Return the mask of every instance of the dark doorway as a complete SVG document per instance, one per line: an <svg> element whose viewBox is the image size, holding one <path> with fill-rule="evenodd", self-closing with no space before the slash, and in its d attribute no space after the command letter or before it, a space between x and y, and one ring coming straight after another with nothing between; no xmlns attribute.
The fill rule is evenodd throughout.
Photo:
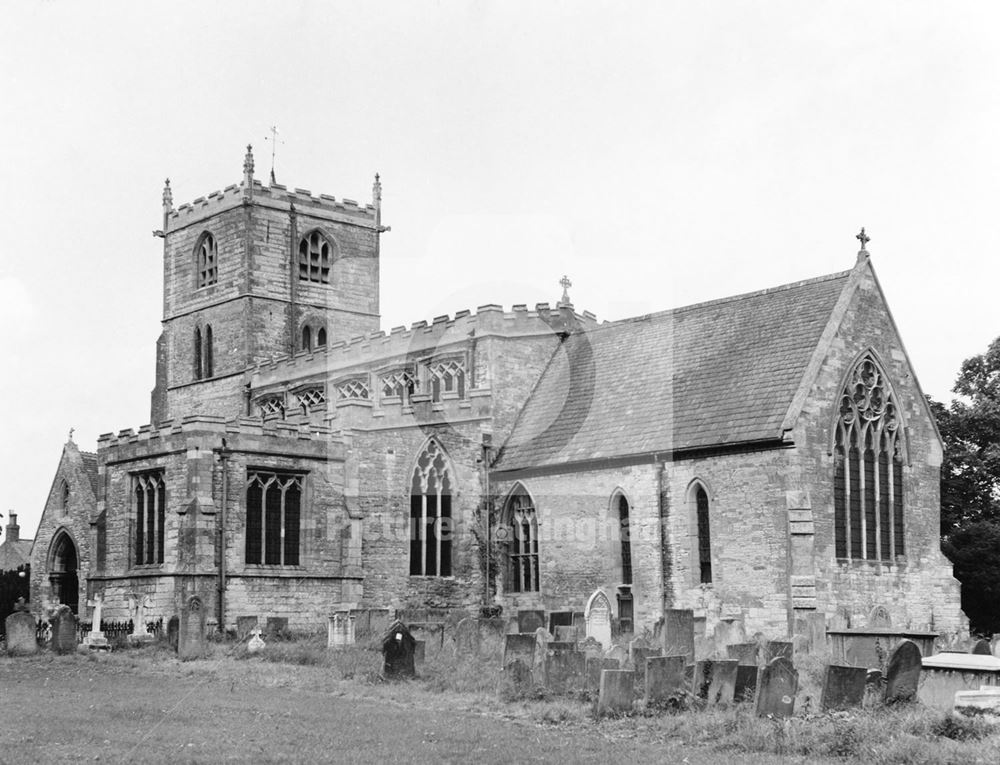
<svg viewBox="0 0 1000 765"><path fill-rule="evenodd" d="M78 560L76 547L69 535L64 530L58 536L53 545L49 577L52 590L52 595L56 602L69 606L74 614L78 613L79 588L78 569Z"/></svg>

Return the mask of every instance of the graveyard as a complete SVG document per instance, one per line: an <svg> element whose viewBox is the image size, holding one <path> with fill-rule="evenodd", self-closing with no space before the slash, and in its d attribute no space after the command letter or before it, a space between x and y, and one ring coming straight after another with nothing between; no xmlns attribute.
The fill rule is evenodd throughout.
<svg viewBox="0 0 1000 765"><path fill-rule="evenodd" d="M522 611L509 617L461 618L427 609L403 612L375 609L334 613L323 631L291 632L282 619L243 619L235 632L222 636L206 627L203 605L194 597L181 614L164 624L78 624L72 615L57 613L44 625L22 608L8 617L0 668L7 724L0 738L0 761L85 760L205 761L222 759L329 760L333 744L340 762L433 757L445 761L607 761L624 757L634 761L747 762L995 763L999 761L1000 662L990 641L945 646L893 628L877 608L864 625L806 641L745 634L739 623L699 635L690 611L670 610L652 634L611 634L605 622L566 612Z"/></svg>

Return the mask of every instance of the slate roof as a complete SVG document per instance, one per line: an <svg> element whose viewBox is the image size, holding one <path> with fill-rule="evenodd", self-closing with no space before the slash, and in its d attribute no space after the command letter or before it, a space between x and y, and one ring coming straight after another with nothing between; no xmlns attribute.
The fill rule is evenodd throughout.
<svg viewBox="0 0 1000 765"><path fill-rule="evenodd" d="M14 542L5 539L0 546L0 572L11 570L15 570L22 565L30 563L30 554L33 541L29 539L27 540L22 539Z"/></svg>
<svg viewBox="0 0 1000 765"><path fill-rule="evenodd" d="M83 470L88 479L95 498L98 496L98 468L97 455L94 453L84 452L80 452L82 462Z"/></svg>
<svg viewBox="0 0 1000 765"><path fill-rule="evenodd" d="M612 323L569 336L550 362L526 404L494 467L499 472L594 460L780 439L782 423L834 308L852 272L847 271L806 281Z"/></svg>

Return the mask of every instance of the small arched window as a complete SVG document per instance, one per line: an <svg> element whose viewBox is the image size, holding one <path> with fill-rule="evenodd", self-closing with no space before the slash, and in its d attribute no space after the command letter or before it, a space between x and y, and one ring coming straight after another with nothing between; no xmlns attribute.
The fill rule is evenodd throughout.
<svg viewBox="0 0 1000 765"><path fill-rule="evenodd" d="M318 230L314 230L301 239L299 247L299 277L301 281L305 281L328 284L330 280L330 273L332 257L330 244L327 240Z"/></svg>
<svg viewBox="0 0 1000 765"><path fill-rule="evenodd" d="M711 546L710 515L710 506L708 494L704 486L699 482L693 487L692 498L697 537L698 582L702 584L712 583L713 579Z"/></svg>
<svg viewBox="0 0 1000 765"><path fill-rule="evenodd" d="M204 359L203 366L204 376L207 378L213 377L214 373L213 333L211 325L206 325L204 339Z"/></svg>
<svg viewBox="0 0 1000 765"><path fill-rule="evenodd" d="M311 327L305 324L302 328L302 335L301 344L302 350L308 351L312 350L312 336Z"/></svg>
<svg viewBox="0 0 1000 765"><path fill-rule="evenodd" d="M537 516L533 501L524 488L519 483L508 498L504 511L503 522L498 531L498 541L503 549L506 565L505 589L509 592L536 592L540 590L539 575L539 550Z"/></svg>
<svg viewBox="0 0 1000 765"><path fill-rule="evenodd" d="M325 347L327 342L327 336L325 327L321 327L317 330L316 339L316 343L317 347Z"/></svg>
<svg viewBox="0 0 1000 765"><path fill-rule="evenodd" d="M201 288L217 283L218 272L217 267L217 250L216 243L212 234L207 232L201 236L196 251L197 288Z"/></svg>
<svg viewBox="0 0 1000 765"><path fill-rule="evenodd" d="M196 326L194 330L194 346L193 351L194 379L199 380L203 378L202 355L202 335L201 328Z"/></svg>

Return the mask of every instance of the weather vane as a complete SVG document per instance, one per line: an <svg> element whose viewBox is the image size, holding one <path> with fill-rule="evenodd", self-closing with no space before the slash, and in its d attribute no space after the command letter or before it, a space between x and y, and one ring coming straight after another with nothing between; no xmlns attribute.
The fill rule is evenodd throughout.
<svg viewBox="0 0 1000 765"><path fill-rule="evenodd" d="M271 138L265 137L265 141L270 140L272 144L272 160L270 174L270 182L272 186L276 183L274 170L275 164L275 160L276 148L279 142L278 139L279 130L274 124L270 128ZM282 140L280 143L284 143Z"/></svg>

